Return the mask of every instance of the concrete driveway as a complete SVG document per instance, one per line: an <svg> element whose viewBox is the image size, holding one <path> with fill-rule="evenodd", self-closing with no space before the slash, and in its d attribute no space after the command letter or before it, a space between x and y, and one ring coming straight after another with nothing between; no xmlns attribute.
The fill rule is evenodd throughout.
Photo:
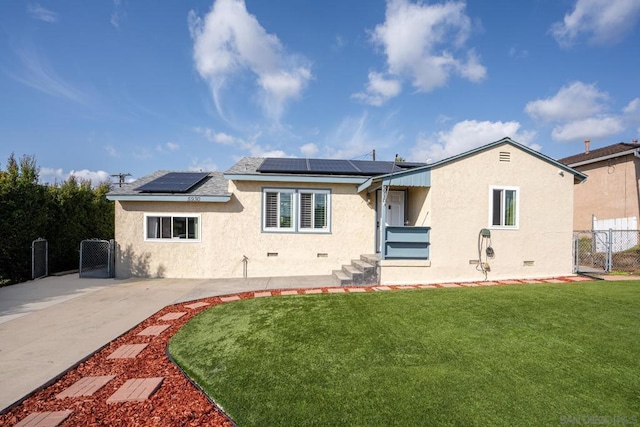
<svg viewBox="0 0 640 427"><path fill-rule="evenodd" d="M312 288L337 285L332 276L315 276L270 278L191 280L183 279L119 280L111 279L80 279L77 274L57 277L51 277L16 285L0 288L0 412L56 377L75 364L167 305L208 297L248 291L290 288Z"/></svg>

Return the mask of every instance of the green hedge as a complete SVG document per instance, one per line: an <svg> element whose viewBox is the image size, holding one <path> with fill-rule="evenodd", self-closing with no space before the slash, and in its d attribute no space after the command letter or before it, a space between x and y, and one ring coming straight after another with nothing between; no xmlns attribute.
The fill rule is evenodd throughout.
<svg viewBox="0 0 640 427"><path fill-rule="evenodd" d="M40 237L47 239L49 243L49 273L77 269L79 261L79 245L82 240L91 238L110 239L114 238L114 204L105 198L110 188L110 183L103 183L93 189L89 181L79 181L73 176L61 184L43 185L38 182L39 172L34 156L24 156L17 161L13 154L9 157L5 170L0 170L0 285L20 282L31 278L31 242Z"/></svg>

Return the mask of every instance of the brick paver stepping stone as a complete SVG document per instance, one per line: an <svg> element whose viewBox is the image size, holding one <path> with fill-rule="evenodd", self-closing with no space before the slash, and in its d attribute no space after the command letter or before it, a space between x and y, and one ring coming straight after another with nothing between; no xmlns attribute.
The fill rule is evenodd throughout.
<svg viewBox="0 0 640 427"><path fill-rule="evenodd" d="M298 292L295 290L289 290L285 291L281 291L281 295L283 296L292 295L298 295Z"/></svg>
<svg viewBox="0 0 640 427"><path fill-rule="evenodd" d="M161 321L167 321L174 320L178 319L186 314L186 312L174 312L172 313L168 313L158 319Z"/></svg>
<svg viewBox="0 0 640 427"><path fill-rule="evenodd" d="M136 335L140 336L156 336L160 335L163 331L170 327L172 325L153 325L155 326L150 326L145 329Z"/></svg>
<svg viewBox="0 0 640 427"><path fill-rule="evenodd" d="M529 284L539 284L544 283L543 281L534 279L530 279L532 280L524 280L524 283Z"/></svg>
<svg viewBox="0 0 640 427"><path fill-rule="evenodd" d="M147 343L143 344L134 344L122 345L119 347L112 353L106 358L109 359L134 358L149 344Z"/></svg>
<svg viewBox="0 0 640 427"><path fill-rule="evenodd" d="M22 421L15 425L15 427L55 427L62 423L73 411L69 410L64 411L44 412L35 412L31 414L24 419Z"/></svg>
<svg viewBox="0 0 640 427"><path fill-rule="evenodd" d="M196 302L198 303L193 303L185 306L186 308L195 309L209 305L208 303L202 302Z"/></svg>
<svg viewBox="0 0 640 427"><path fill-rule="evenodd" d="M328 288L328 292L331 293L344 293L345 291L345 289L343 288Z"/></svg>
<svg viewBox="0 0 640 427"><path fill-rule="evenodd" d="M304 293L307 294L318 294L322 293L322 290L320 289L313 289L309 290L305 290Z"/></svg>
<svg viewBox="0 0 640 427"><path fill-rule="evenodd" d="M444 283L439 285L442 287L447 288L461 287L460 286L460 285L456 283Z"/></svg>
<svg viewBox="0 0 640 427"><path fill-rule="evenodd" d="M228 302L239 301L241 298L238 296L230 296L226 297L220 297L220 300L223 302Z"/></svg>
<svg viewBox="0 0 640 427"><path fill-rule="evenodd" d="M418 287L422 289L436 289L436 286L432 284L428 284L430 285L419 285Z"/></svg>
<svg viewBox="0 0 640 427"><path fill-rule="evenodd" d="M544 282L549 283L567 283L563 280L557 279L544 279Z"/></svg>
<svg viewBox="0 0 640 427"><path fill-rule="evenodd" d="M258 298L259 297L267 297L272 296L272 293L269 291L266 291L262 292L256 292L254 293L254 297Z"/></svg>
<svg viewBox="0 0 640 427"><path fill-rule="evenodd" d="M163 377L156 377L152 378L147 378L131 379L126 382L107 399L107 403L112 403L134 401L143 401L148 399L150 395L158 389L163 381Z"/></svg>
<svg viewBox="0 0 640 427"><path fill-rule="evenodd" d="M503 280L498 283L502 284L521 284L521 282L517 280Z"/></svg>
<svg viewBox="0 0 640 427"><path fill-rule="evenodd" d="M387 286L381 286L373 288L377 291L387 291L391 290L391 288Z"/></svg>
<svg viewBox="0 0 640 427"><path fill-rule="evenodd" d="M491 281L486 281L482 282L477 283L481 286L493 286L498 284L497 282Z"/></svg>
<svg viewBox="0 0 640 427"><path fill-rule="evenodd" d="M595 280L589 277L577 276L570 276L572 277L567 277L564 279L574 282L588 281L592 281Z"/></svg>
<svg viewBox="0 0 640 427"><path fill-rule="evenodd" d="M107 376L101 376L85 377L81 379L57 395L56 396L57 399L63 399L69 397L91 396L116 376L114 375Z"/></svg>
<svg viewBox="0 0 640 427"><path fill-rule="evenodd" d="M469 283L465 283L464 286L471 287L476 287L481 285L475 282L471 282Z"/></svg>
<svg viewBox="0 0 640 427"><path fill-rule="evenodd" d="M349 288L348 291L351 292L366 292L366 289L362 288Z"/></svg>

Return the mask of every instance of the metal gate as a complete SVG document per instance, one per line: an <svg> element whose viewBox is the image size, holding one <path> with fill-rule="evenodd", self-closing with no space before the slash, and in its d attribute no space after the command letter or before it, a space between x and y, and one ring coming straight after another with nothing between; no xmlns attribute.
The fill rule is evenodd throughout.
<svg viewBox="0 0 640 427"><path fill-rule="evenodd" d="M31 248L32 254L32 279L42 278L48 275L48 243L46 239L38 238L32 242Z"/></svg>
<svg viewBox="0 0 640 427"><path fill-rule="evenodd" d="M115 244L114 240L109 241L105 240L92 239L82 241L80 247L80 257L79 276L82 278L111 278L115 276L114 252Z"/></svg>
<svg viewBox="0 0 640 427"><path fill-rule="evenodd" d="M640 272L640 232L636 230L613 230L575 231L573 238L574 272L581 273L600 273L616 271L635 273Z"/></svg>

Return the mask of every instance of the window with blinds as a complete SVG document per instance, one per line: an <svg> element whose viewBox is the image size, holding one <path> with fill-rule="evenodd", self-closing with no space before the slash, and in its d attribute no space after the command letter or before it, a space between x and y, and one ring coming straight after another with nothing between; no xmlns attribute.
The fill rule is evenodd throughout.
<svg viewBox="0 0 640 427"><path fill-rule="evenodd" d="M290 189L263 189L263 231L315 232L329 232L329 222L330 190Z"/></svg>
<svg viewBox="0 0 640 427"><path fill-rule="evenodd" d="M145 240L160 240L171 239L200 240L199 216L145 215Z"/></svg>

